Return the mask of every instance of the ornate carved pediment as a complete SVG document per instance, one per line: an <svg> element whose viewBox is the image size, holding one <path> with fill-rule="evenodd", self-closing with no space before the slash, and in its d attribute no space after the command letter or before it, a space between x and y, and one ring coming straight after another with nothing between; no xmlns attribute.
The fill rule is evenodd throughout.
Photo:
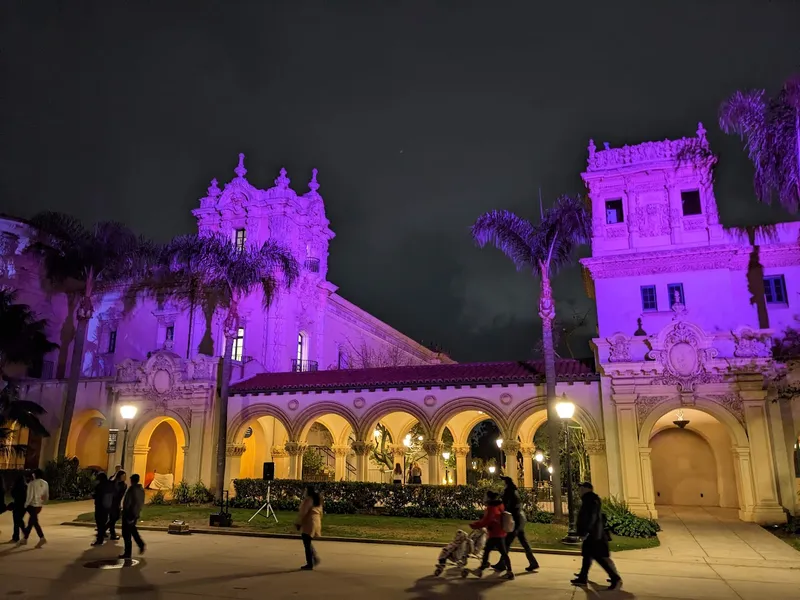
<svg viewBox="0 0 800 600"><path fill-rule="evenodd" d="M741 399L738 394L734 392L716 395L708 395L706 397L720 405L729 411L743 426L745 423L744 407Z"/></svg>
<svg viewBox="0 0 800 600"><path fill-rule="evenodd" d="M635 403L639 428L641 428L647 417L657 405L669 399L669 396L640 396L636 399Z"/></svg>
<svg viewBox="0 0 800 600"><path fill-rule="evenodd" d="M769 358L773 355L771 351L772 345L772 340L769 334L756 331L748 327L742 327L731 333L735 341L734 356L738 358Z"/></svg>
<svg viewBox="0 0 800 600"><path fill-rule="evenodd" d="M716 382L720 380L720 376L707 371L707 363L716 357L717 351L712 345L712 339L698 326L683 320L678 320L665 328L656 336L651 337L652 349L647 355L656 360L663 368L663 374L654 379L654 383L678 386L679 391L693 391L697 384Z"/></svg>
<svg viewBox="0 0 800 600"><path fill-rule="evenodd" d="M630 338L622 333L617 333L607 339L609 346L609 356L608 361L612 363L627 362L631 362L630 345Z"/></svg>

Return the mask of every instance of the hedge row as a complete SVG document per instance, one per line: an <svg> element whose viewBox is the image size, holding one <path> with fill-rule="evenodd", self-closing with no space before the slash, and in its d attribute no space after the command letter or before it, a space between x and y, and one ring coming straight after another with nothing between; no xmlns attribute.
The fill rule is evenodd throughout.
<svg viewBox="0 0 800 600"><path fill-rule="evenodd" d="M315 482L315 487L324 497L325 512L337 514L380 514L386 516L397 516L422 518L477 519L482 513L484 500L487 489L468 486L436 486L422 485L401 487L390 484L359 482ZM276 480L271 483L271 504L276 510L297 511L305 492L306 483L294 480ZM259 479L239 479L234 481L236 495L231 502L235 507L256 508L263 503L267 490L267 482ZM552 522L552 514L539 511L531 493L521 488L522 505L530 520L536 522Z"/></svg>

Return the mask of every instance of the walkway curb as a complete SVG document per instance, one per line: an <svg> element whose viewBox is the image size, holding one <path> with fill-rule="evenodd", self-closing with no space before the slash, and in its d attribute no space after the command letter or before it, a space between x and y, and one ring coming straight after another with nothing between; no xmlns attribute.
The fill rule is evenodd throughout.
<svg viewBox="0 0 800 600"><path fill-rule="evenodd" d="M326 537L321 537L322 541L384 545L389 545L419 547L442 548L444 544L436 542L422 542L399 540L387 540L364 538ZM190 534L199 534L233 536L257 538L297 539L297 535L273 533L266 533L251 531L233 531L224 529L208 528L190 528ZM537 554L545 554L569 556L580 556L580 551L551 549L540 549L533 547L533 552ZM75 521L62 522L63 526L95 528L95 524L91 522ZM137 528L142 531L168 532L168 527L152 526L144 525ZM510 552L523 552L522 548L513 547Z"/></svg>

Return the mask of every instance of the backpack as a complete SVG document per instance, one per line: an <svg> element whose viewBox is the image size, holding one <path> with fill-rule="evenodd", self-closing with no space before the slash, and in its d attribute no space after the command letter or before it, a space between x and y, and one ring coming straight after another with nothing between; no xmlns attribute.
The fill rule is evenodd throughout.
<svg viewBox="0 0 800 600"><path fill-rule="evenodd" d="M507 533L512 533L515 529L515 522L511 513L507 511L504 511L501 516L501 523L503 530Z"/></svg>

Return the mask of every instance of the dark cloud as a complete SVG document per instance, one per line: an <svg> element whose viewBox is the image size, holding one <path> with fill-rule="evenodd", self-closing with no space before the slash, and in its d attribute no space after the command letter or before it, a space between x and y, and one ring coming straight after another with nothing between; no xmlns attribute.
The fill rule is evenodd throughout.
<svg viewBox="0 0 800 600"><path fill-rule="evenodd" d="M492 249L478 250L471 244L467 228L482 211L506 207L533 218L540 186L548 202L561 193L579 193L588 137L615 144L690 135L701 119L720 158L717 192L723 222L772 221L779 213L753 203L749 167L738 140L721 135L714 122L718 103L737 86L776 87L798 67L800 3L756 0L679 3L670 0L560 3L277 1L61 2L9 0L0 9L0 109L3 115L0 178L3 211L27 216L41 209L69 210L85 220L119 219L160 240L193 229L190 212L212 178L230 179L238 151L247 152L249 179L262 188L269 185L282 165L287 167L296 189L303 191L312 166L318 166L329 217L338 236L331 249L331 278L348 298L417 339L436 340L461 360L527 357L538 338L537 285ZM555 286L560 308L589 306L577 268L561 274Z"/></svg>

